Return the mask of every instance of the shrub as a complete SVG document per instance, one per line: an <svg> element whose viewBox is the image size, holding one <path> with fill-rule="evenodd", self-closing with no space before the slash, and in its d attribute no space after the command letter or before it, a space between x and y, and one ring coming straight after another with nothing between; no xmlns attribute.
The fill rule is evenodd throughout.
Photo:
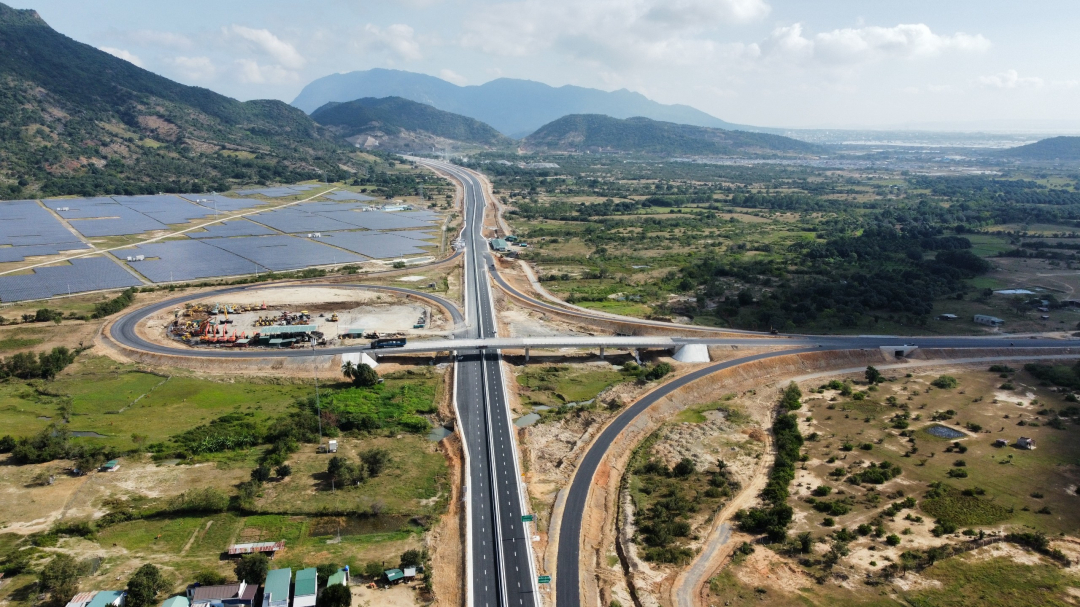
<svg viewBox="0 0 1080 607"><path fill-rule="evenodd" d="M867 366L865 373L866 380L872 385L883 382L885 378L875 367L871 366Z"/></svg>
<svg viewBox="0 0 1080 607"><path fill-rule="evenodd" d="M326 587L319 596L318 604L324 607L350 607L352 593L348 587L340 584L337 584Z"/></svg>
<svg viewBox="0 0 1080 607"><path fill-rule="evenodd" d="M677 478L688 477L696 471L696 464L691 458L682 458L672 469L672 475Z"/></svg>
<svg viewBox="0 0 1080 607"><path fill-rule="evenodd" d="M281 464L275 468L275 474L280 478L284 478L290 476L292 471L290 465L286 464Z"/></svg>
<svg viewBox="0 0 1080 607"><path fill-rule="evenodd" d="M202 571L195 575L194 581L203 586L211 586L222 585L226 583L227 578L216 571L207 571Z"/></svg>
<svg viewBox="0 0 1080 607"><path fill-rule="evenodd" d="M961 468L952 468L947 472L947 476L951 478L968 478L968 473L965 469Z"/></svg>
<svg viewBox="0 0 1080 607"><path fill-rule="evenodd" d="M901 539L898 535L894 534L889 534L885 539L886 543L891 546L896 546L901 543Z"/></svg>
<svg viewBox="0 0 1080 607"><path fill-rule="evenodd" d="M132 287L122 292L118 297L96 304L92 316L94 318L103 318L121 311L133 303L136 293L136 289Z"/></svg>
<svg viewBox="0 0 1080 607"><path fill-rule="evenodd" d="M659 380L673 371L673 367L668 363L662 362L650 368L642 377L646 381L652 381Z"/></svg>
<svg viewBox="0 0 1080 607"><path fill-rule="evenodd" d="M784 390L782 394L780 403L783 408L788 411L798 410L802 406L801 401L802 393L796 382L791 382Z"/></svg>
<svg viewBox="0 0 1080 607"><path fill-rule="evenodd" d="M931 382L932 386L942 389L951 389L958 386L958 380L954 377L947 375L942 375Z"/></svg>
<svg viewBox="0 0 1080 607"><path fill-rule="evenodd" d="M201 488L199 489L191 489L173 497L168 502L166 508L169 512L178 513L204 513L223 512L228 508L229 498L226 494L213 488Z"/></svg>
<svg viewBox="0 0 1080 607"><path fill-rule="evenodd" d="M817 497L823 497L827 496L832 492L832 488L827 485L818 485L812 492L812 494Z"/></svg>

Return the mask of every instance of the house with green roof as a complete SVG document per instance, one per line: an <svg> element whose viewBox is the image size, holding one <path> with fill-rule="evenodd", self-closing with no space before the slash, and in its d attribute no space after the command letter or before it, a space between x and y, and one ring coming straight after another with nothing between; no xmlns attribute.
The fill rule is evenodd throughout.
<svg viewBox="0 0 1080 607"><path fill-rule="evenodd" d="M388 582L392 584L400 582L404 578L404 574L402 570L394 568L396 569L392 569L384 571L384 574Z"/></svg>
<svg viewBox="0 0 1080 607"><path fill-rule="evenodd" d="M345 568L339 570L327 578L327 587L335 585L349 586L349 569L347 565Z"/></svg>
<svg viewBox="0 0 1080 607"><path fill-rule="evenodd" d="M293 596L293 607L314 607L316 604L317 586L317 568L308 568L296 572Z"/></svg>
<svg viewBox="0 0 1080 607"><path fill-rule="evenodd" d="M98 592L88 604L87 607L124 607L126 596L126 592L118 590L104 590Z"/></svg>
<svg viewBox="0 0 1080 607"><path fill-rule="evenodd" d="M262 607L289 607L290 586L292 579L291 567L282 569L275 569L268 572L264 586Z"/></svg>
<svg viewBox="0 0 1080 607"><path fill-rule="evenodd" d="M175 596L167 599L162 603L160 607L190 607L190 602L186 596Z"/></svg>

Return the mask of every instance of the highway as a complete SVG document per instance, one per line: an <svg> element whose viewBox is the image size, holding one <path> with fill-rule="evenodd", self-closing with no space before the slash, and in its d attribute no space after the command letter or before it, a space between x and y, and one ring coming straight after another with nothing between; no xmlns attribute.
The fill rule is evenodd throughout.
<svg viewBox="0 0 1080 607"><path fill-rule="evenodd" d="M537 605L536 586L528 527L521 519L525 513L516 446L505 393L500 352L484 350L457 350L461 359L457 367L456 404L469 463L467 491L470 541L469 554L471 584L467 592L470 604L479 607L523 607ZM487 339L497 337L494 302L491 295L487 256L488 244L482 233L485 201L482 185L471 173L449 164L421 161L425 164L451 174L462 183L464 190L464 207L466 338Z"/></svg>

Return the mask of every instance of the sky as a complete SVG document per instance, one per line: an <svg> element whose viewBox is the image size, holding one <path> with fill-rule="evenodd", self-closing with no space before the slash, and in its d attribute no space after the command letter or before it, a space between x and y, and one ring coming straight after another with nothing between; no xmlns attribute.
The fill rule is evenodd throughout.
<svg viewBox="0 0 1080 607"><path fill-rule="evenodd" d="M964 130L1080 131L1080 36L1080 2L1065 0L647 0L246 0L165 2L160 0L7 0L12 7L35 9L57 31L180 82L205 87L242 100L270 97L290 102L308 82L329 74L382 67L425 73L462 85L476 85L501 77L535 80L555 86L570 84L607 90L630 89L660 102L688 104L733 123L775 127Z"/></svg>

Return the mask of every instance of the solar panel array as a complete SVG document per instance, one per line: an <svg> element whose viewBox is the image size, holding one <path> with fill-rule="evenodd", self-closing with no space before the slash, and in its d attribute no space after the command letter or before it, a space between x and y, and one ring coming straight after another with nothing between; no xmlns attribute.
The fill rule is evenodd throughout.
<svg viewBox="0 0 1080 607"><path fill-rule="evenodd" d="M326 202L311 202L277 209L252 215L250 219L287 233L321 232L362 228L377 230L391 230L421 228L431 228L430 220L437 216L429 211L413 212L392 212L373 211L366 205L350 203Z"/></svg>
<svg viewBox="0 0 1080 607"><path fill-rule="evenodd" d="M297 233L317 231L345 230L353 228L353 225L339 221L321 214L311 213L297 207L287 207L251 216L251 219L255 221L287 233Z"/></svg>
<svg viewBox="0 0 1080 607"><path fill-rule="evenodd" d="M310 240L280 235L276 236L248 237L215 239L207 241L220 248L257 263L261 266L277 271L292 270L310 266L362 262L366 260L350 253L319 244Z"/></svg>
<svg viewBox="0 0 1080 607"><path fill-rule="evenodd" d="M88 249L89 247L81 241L48 211L32 200L0 202L0 245L13 245L9 247L0 248L0 262L22 261L28 256L55 254L64 250Z"/></svg>
<svg viewBox="0 0 1080 607"><path fill-rule="evenodd" d="M262 203L256 200L233 198L217 194L184 194L183 197L195 203L210 209L215 209L219 212L229 212L243 210Z"/></svg>
<svg viewBox="0 0 1080 607"><path fill-rule="evenodd" d="M391 258L423 253L427 252L421 248L425 244L421 241L404 237L396 233L388 233L372 231L357 231L353 232L337 232L322 234L322 240L329 244L373 258Z"/></svg>
<svg viewBox="0 0 1080 607"><path fill-rule="evenodd" d="M70 293L137 286L142 283L134 276L109 259L101 257L71 259L71 265L56 266L39 268L32 275L0 276L0 301L7 302L41 299Z"/></svg>
<svg viewBox="0 0 1080 607"><path fill-rule="evenodd" d="M129 256L144 255L147 259L137 262L129 262L130 266L144 276L154 282L178 281L232 275L248 274L266 270L253 262L214 246L207 244L207 240L194 240L187 239L144 244L133 248L116 251L115 254L122 259Z"/></svg>
<svg viewBox="0 0 1080 607"><path fill-rule="evenodd" d="M326 198L341 201L371 201L376 200L376 198L361 194L345 190L336 190L324 196Z"/></svg>
<svg viewBox="0 0 1080 607"><path fill-rule="evenodd" d="M274 234L275 232L263 226L245 219L239 219L206 225L204 229L205 232L197 231L187 232L186 235L195 239L226 237L243 236L257 236Z"/></svg>

